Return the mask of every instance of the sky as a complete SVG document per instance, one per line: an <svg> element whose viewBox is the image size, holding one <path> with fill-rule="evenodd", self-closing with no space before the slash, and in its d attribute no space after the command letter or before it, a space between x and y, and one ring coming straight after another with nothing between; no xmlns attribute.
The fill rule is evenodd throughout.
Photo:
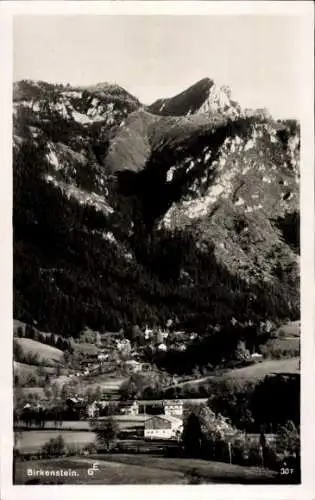
<svg viewBox="0 0 315 500"><path fill-rule="evenodd" d="M212 15L196 16L139 16L133 15L105 16L38 16L17 16L14 21L14 80L27 79L82 85L110 82L117 83L136 96L146 105L161 97L169 97L183 90L202 78L209 77L217 83L230 86L233 98L243 107L266 107L277 118L299 118L299 101L302 91L300 60L303 48L301 43L303 26L300 18L293 16L216 16Z"/></svg>

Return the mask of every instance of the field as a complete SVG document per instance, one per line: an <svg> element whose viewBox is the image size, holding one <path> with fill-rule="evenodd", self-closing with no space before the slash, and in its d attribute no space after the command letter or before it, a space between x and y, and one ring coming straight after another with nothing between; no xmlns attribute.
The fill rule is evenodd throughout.
<svg viewBox="0 0 315 500"><path fill-rule="evenodd" d="M19 439L19 448L22 453L31 453L39 451L44 444L52 438L56 438L58 435L62 435L66 444L69 445L84 446L95 441L95 434L90 431L82 431L48 430L27 430L29 431L24 431Z"/></svg>
<svg viewBox="0 0 315 500"><path fill-rule="evenodd" d="M37 376L39 367L38 365L31 365L14 361L13 366L14 370L14 374L18 376L20 381L20 383L25 383L26 380L29 375L32 375ZM46 367L41 367L44 373L54 373L55 369L52 367L48 367L44 366Z"/></svg>
<svg viewBox="0 0 315 500"><path fill-rule="evenodd" d="M292 321L280 327L277 332L277 336L280 337L290 337L288 338L295 337L300 337L300 321Z"/></svg>
<svg viewBox="0 0 315 500"><path fill-rule="evenodd" d="M56 348L46 344L27 338L15 338L15 340L22 348L25 354L32 354L37 353L40 361L47 361L47 365L55 365L55 363L60 361L63 357L63 352Z"/></svg>
<svg viewBox="0 0 315 500"><path fill-rule="evenodd" d="M290 358L299 355L300 351L300 337L296 336L290 337L281 337L274 339L270 339L265 345L261 347L261 351L266 357L279 358Z"/></svg>
<svg viewBox="0 0 315 500"><path fill-rule="evenodd" d="M51 476L39 478L39 483L90 484L192 484L197 476L199 483L266 483L275 481L276 473L265 469L250 467L245 467L216 462L212 462L199 459L171 458L164 458L147 455L107 454L109 455L97 455L89 457L79 457L32 461L16 461L16 476L15 484L24 484L33 479L27 474L27 470L37 470L41 469L46 471L69 470L75 471L77 477L67 477L61 478ZM93 476L88 475L87 470L97 462L98 469Z"/></svg>
<svg viewBox="0 0 315 500"><path fill-rule="evenodd" d="M115 377L111 379L110 379L108 375L101 375L101 376L93 378L92 380L80 381L84 387L85 390L89 389L93 389L94 390L99 386L102 390L113 393L117 393L121 385L126 379L126 377Z"/></svg>
<svg viewBox="0 0 315 500"><path fill-rule="evenodd" d="M35 394L39 397L38 398L44 399L45 398L44 389L43 387L39 387L35 386L36 387L24 387L20 389L22 395L26 397L31 394Z"/></svg>
<svg viewBox="0 0 315 500"><path fill-rule="evenodd" d="M218 382L232 379L234 380L250 382L257 382L266 376L273 373L299 373L299 357L295 357L291 358L285 359L266 360L245 367L232 369L215 374L202 377L195 380L186 381L176 385L179 387L187 388L188 391L190 387L198 386L203 383L210 382Z"/></svg>
<svg viewBox="0 0 315 500"><path fill-rule="evenodd" d="M85 354L93 355L98 353L98 349L95 344L89 343L82 343L74 342L72 345L74 352Z"/></svg>
<svg viewBox="0 0 315 500"><path fill-rule="evenodd" d="M86 431L90 430L90 422L87 418L86 420L66 421L58 422L58 426L52 421L46 421L45 426L45 433L47 429L51 430L52 429L67 431ZM125 430L130 428L143 427L145 421L148 416L146 415L115 415L113 417L121 430ZM30 431L28 430L23 433L32 432L34 437L36 432L44 432L42 431ZM109 417L100 417L100 421L104 420Z"/></svg>
<svg viewBox="0 0 315 500"><path fill-rule="evenodd" d="M224 374L222 374L220 378L225 379L245 379L249 381L258 381L268 375L272 373L299 373L299 357L294 358L275 360L268 360L245 367L231 370Z"/></svg>

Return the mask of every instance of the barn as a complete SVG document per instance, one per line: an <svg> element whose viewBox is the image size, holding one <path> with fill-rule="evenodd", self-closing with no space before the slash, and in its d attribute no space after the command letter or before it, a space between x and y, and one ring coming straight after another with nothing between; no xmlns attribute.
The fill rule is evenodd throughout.
<svg viewBox="0 0 315 500"><path fill-rule="evenodd" d="M148 418L145 422L144 437L147 439L178 439L181 437L183 429L183 423L182 419L177 418L173 416L167 415L155 415L150 418Z"/></svg>

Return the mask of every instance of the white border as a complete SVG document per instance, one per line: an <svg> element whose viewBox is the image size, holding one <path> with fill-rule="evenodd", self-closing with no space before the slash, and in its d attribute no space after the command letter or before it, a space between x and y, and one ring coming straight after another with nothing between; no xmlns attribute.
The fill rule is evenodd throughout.
<svg viewBox="0 0 315 500"><path fill-rule="evenodd" d="M315 413L314 397L315 393L314 372L314 178L314 73L313 69L314 45L313 35L314 23L313 5L311 1L234 1L212 1L182 1L148 1L88 2L84 1L4 2L0 3L0 44L1 76L0 82L1 118L1 180L0 184L1 258L0 304L1 310L0 321L3 350L0 369L1 406L0 411L1 447L1 498L5 500L31 498L68 498L75 494L76 500L89 496L95 499L124 497L147 500L148 496L167 497L179 494L182 500L216 498L221 499L236 498L252 500L304 499L311 500L315 499ZM12 354L12 197L11 162L12 140L11 134L12 114L11 104L12 86L12 17L19 14L64 15L199 15L302 15L305 21L303 57L301 79L304 88L301 98L301 136L302 140L301 157L301 260L302 340L301 344L302 362L302 393L301 397L302 425L302 486L230 486L216 485L184 486L95 486L91 485L77 486L12 486L12 370L11 366Z"/></svg>

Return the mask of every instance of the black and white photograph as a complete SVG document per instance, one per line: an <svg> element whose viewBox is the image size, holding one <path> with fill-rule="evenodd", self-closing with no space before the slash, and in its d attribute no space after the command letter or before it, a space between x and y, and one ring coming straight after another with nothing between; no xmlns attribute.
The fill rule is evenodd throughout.
<svg viewBox="0 0 315 500"><path fill-rule="evenodd" d="M12 209L13 232L12 353L12 484L22 485L301 485L301 337L308 333L301 323L301 136L303 86L302 69L305 15L237 14L182 15L178 7L176 14L90 15L21 14L13 16L12 77Z"/></svg>

